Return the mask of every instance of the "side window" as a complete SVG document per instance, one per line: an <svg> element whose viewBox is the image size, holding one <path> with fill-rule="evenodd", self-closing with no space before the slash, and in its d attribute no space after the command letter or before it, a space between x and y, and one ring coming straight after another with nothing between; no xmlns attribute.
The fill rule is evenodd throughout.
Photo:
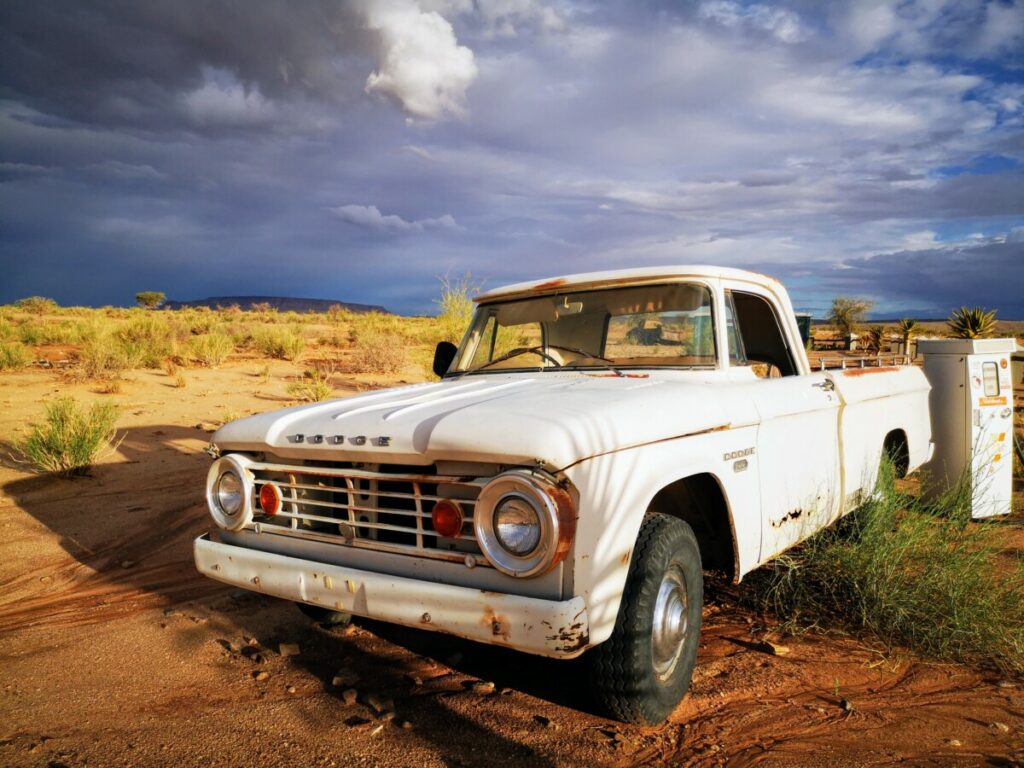
<svg viewBox="0 0 1024 768"><path fill-rule="evenodd" d="M767 299L755 294L734 291L732 295L735 318L739 333L739 345L744 350L747 362L755 367L755 371L767 371L768 377L796 375L798 371L786 342L781 325L772 306Z"/></svg>
<svg viewBox="0 0 1024 768"><path fill-rule="evenodd" d="M729 361L731 366L747 366L747 360L738 328L733 296L731 291L725 291L725 316Z"/></svg>

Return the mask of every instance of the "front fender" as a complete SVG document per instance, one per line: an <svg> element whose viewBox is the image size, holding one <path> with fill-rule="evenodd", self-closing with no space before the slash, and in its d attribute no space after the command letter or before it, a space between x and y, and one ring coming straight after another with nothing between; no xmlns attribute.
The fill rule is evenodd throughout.
<svg viewBox="0 0 1024 768"><path fill-rule="evenodd" d="M726 454L756 445L756 426L707 433L624 450L587 459L566 470L565 474L579 492L579 514L572 558L573 594L585 598L590 620L590 644L595 645L607 639L614 628L635 542L644 516L656 494L663 488L678 480L705 473L715 476L724 492L735 538L734 549L738 558L738 575L747 572L756 564L760 546L760 515L756 454L749 457L746 471L736 472Z"/></svg>

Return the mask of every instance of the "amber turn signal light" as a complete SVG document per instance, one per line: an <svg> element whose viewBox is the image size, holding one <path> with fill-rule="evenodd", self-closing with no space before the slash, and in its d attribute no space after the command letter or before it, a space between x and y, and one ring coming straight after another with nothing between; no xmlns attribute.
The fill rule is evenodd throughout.
<svg viewBox="0 0 1024 768"><path fill-rule="evenodd" d="M259 495L260 506L264 514L268 516L274 516L280 511L282 504L282 498L280 490L277 486L271 483L267 483L262 486Z"/></svg>
<svg viewBox="0 0 1024 768"><path fill-rule="evenodd" d="M436 503L431 512L431 519L434 530L440 535L447 538L454 538L460 535L463 527L464 516L460 505L454 500L442 499Z"/></svg>

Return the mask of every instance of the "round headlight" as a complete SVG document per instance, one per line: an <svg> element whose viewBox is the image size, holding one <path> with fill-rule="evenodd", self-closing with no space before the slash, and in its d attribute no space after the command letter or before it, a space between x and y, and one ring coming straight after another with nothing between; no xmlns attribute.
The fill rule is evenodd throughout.
<svg viewBox="0 0 1024 768"><path fill-rule="evenodd" d="M506 550L516 556L525 558L539 546L541 535L541 521L537 510L526 497L518 494L504 496L498 503L493 514L493 530L498 543Z"/></svg>
<svg viewBox="0 0 1024 768"><path fill-rule="evenodd" d="M216 499L221 510L227 515L232 517L236 515L241 508L243 499L242 481L234 471L229 470L220 475L216 489Z"/></svg>
<svg viewBox="0 0 1024 768"><path fill-rule="evenodd" d="M574 536L576 521L575 505L568 490L560 486L550 476L537 471L511 470L493 477L481 490L473 510L474 533L481 552L493 567L505 574L522 578L538 576L551 570L568 554Z"/></svg>
<svg viewBox="0 0 1024 768"><path fill-rule="evenodd" d="M245 456L230 454L216 460L210 468L207 476L206 491L207 506L215 522L220 528L231 531L241 530L252 521L254 505L253 475L249 467L251 463Z"/></svg>

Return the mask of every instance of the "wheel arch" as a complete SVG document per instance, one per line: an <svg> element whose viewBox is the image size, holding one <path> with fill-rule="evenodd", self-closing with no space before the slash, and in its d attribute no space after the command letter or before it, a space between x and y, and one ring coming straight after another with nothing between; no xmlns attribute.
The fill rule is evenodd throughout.
<svg viewBox="0 0 1024 768"><path fill-rule="evenodd" d="M906 477L909 471L910 459L910 445L906 431L902 428L897 428L889 431L883 441L883 456L889 457L893 464L895 477L899 479Z"/></svg>

